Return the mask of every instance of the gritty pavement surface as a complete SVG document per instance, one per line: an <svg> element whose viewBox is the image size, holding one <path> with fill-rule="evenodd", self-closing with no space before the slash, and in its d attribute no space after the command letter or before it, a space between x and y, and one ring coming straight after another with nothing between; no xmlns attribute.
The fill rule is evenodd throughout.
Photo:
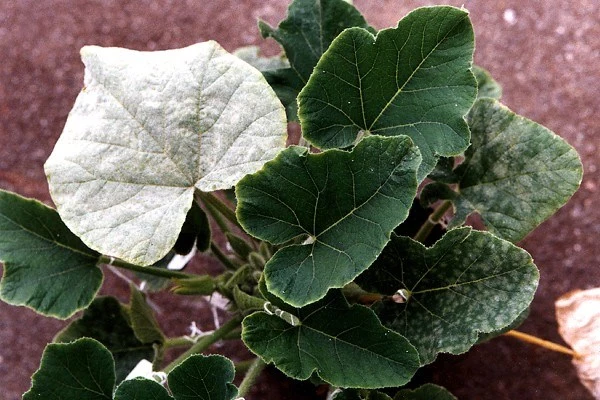
<svg viewBox="0 0 600 400"><path fill-rule="evenodd" d="M569 141L581 154L586 172L581 188L567 205L521 243L533 256L541 272L541 283L528 320L520 330L554 341L560 341L554 316L553 301L567 291L600 286L600 196L600 123L600 2L593 0L566 1L474 0L448 2L457 6L465 5L470 11L477 37L476 63L488 69L504 88L503 102L515 111L545 125ZM78 52L83 45L92 44L150 50L181 47L212 38L231 51L242 45L259 44L271 55L278 47L259 38L256 26L259 17L275 25L284 15L288 1L228 0L138 0L12 0L0 2L0 187L50 202L42 166L60 133L67 115L82 85L83 71ZM509 338L499 338L475 348L464 356L443 356L428 373L432 380L447 387L462 400L488 399L503 400L592 399L576 378L568 357L524 344ZM37 368L44 346L66 322L41 317L27 309L14 307L1 303L0 308L0 400L15 400L30 387L30 377ZM192 318L210 328L211 320L205 303L189 299L177 300L173 306L168 296L157 296L152 299L165 311L161 317L164 328L171 334L184 334ZM384 0L356 0L355 4L377 28L392 26L411 8L443 2ZM311 386L286 383L278 390L275 383L281 377L270 369L255 392L246 398L299 399L321 398ZM126 300L127 286L108 272L103 292ZM240 346L227 346L226 353L237 360L250 357ZM203 267L202 259L195 264Z"/></svg>

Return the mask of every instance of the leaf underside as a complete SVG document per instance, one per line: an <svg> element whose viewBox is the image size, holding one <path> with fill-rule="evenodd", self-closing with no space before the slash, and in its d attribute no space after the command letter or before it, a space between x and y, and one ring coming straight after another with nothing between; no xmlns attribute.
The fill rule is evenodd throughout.
<svg viewBox="0 0 600 400"><path fill-rule="evenodd" d="M375 36L365 29L357 28L347 29L336 38L318 63L309 81L298 97L299 115L304 137L318 148L346 147L352 145L360 134L365 132L386 136L409 135L422 152L423 162L418 174L419 182L434 168L438 156L451 156L461 154L469 144L469 130L464 118L476 98L476 81L471 71L474 43L473 30L466 11L451 7L430 7L415 10L400 21L397 28L382 30Z"/></svg>
<svg viewBox="0 0 600 400"><path fill-rule="evenodd" d="M16 194L0 190L0 260L4 262L3 280L0 284L0 296L5 302L15 305L25 305L44 315L65 319L89 305L101 286L103 275L97 265L99 254L85 246L64 224L56 211L35 200L27 199Z"/></svg>
<svg viewBox="0 0 600 400"><path fill-rule="evenodd" d="M293 326L281 317L263 312L257 312L244 319L242 337L249 349L268 362L272 362L284 373L296 379L306 380L315 372L324 380L332 385L346 387L373 388L400 386L408 382L419 366L419 359L413 347L405 338L381 326L374 313L366 307L355 305L350 308L340 292L334 291L321 301L300 309L295 309L275 301L278 306L286 307L287 311L299 319L301 325Z"/></svg>
<svg viewBox="0 0 600 400"><path fill-rule="evenodd" d="M286 122L283 107L259 71L224 50L215 42L210 41L180 49L154 52L141 52L118 48L84 47L81 52L85 67L85 85L68 117L64 130L45 166L51 194L65 224L91 248L136 264L149 265L162 258L174 245L192 203L194 190L209 191L230 188L244 175L258 170L284 147L286 135Z"/></svg>
<svg viewBox="0 0 600 400"><path fill-rule="evenodd" d="M468 116L474 142L466 153L464 162L455 171L460 178L458 194L453 199L456 209L456 214L449 227L460 226L469 214L476 212L480 214L487 228L496 235L513 242L519 241L566 203L580 185L583 172L581 162L575 149L548 129L534 122L515 114L498 102L491 99L479 99Z"/></svg>
<svg viewBox="0 0 600 400"><path fill-rule="evenodd" d="M391 231L405 219L416 192L416 171L420 163L418 151L408 137L389 137L372 136L364 139L351 152L331 150L318 154L309 154L305 148L295 147L288 148L259 172L242 179L236 187L238 219L246 231L252 235L275 244L280 244L296 237L307 239L304 243L287 246L280 250L267 262L264 272L269 290L293 306L302 306L322 298L330 288L341 287L351 281L374 261L388 241Z"/></svg>
<svg viewBox="0 0 600 400"><path fill-rule="evenodd" d="M479 332L491 332L501 329L515 320L530 303L537 287L539 273L528 253L512 244L489 233L472 230L468 228L459 228L450 231L430 249L407 237L394 237L377 261L356 280L365 290L391 295L402 289L410 293L406 303L400 304L386 300L379 305L376 311L383 324L405 336L417 349L423 364L431 363L441 351L460 355L477 342Z"/></svg>

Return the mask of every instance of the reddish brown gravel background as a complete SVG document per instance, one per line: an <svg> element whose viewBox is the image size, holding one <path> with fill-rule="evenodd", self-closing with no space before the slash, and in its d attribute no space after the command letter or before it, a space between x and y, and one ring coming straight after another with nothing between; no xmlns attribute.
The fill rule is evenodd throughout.
<svg viewBox="0 0 600 400"><path fill-rule="evenodd" d="M272 55L278 47L259 38L255 20L260 17L274 24L284 17L287 1L231 0L143 0L4 0L0 4L0 187L50 202L42 166L61 131L68 112L82 85L83 69L78 53L81 45L92 44L150 50L180 47L214 38L230 51L244 45L259 44ZM547 126L573 144L582 156L586 172L582 187L568 204L521 243L533 256L541 272L541 283L529 318L521 330L558 342L553 301L566 291L600 286L600 200L598 196L600 156L600 135L598 119L600 112L600 4L597 0L495 1L449 1L456 6L463 4L470 10L477 37L476 62L489 69L504 88L503 101L514 110ZM524 344L509 338L499 338L475 348L465 356L441 356L431 377L434 381L448 387L459 399L526 399L591 399L574 374L568 357ZM0 303L0 400L16 400L29 388L31 375L37 369L44 346L66 322L42 318L27 309ZM191 320L208 330L212 323L204 302L193 299L178 299L174 304L167 295L152 298L164 311L160 318L165 330L174 335L184 334ZM356 0L356 5L373 25L380 28L394 25L412 7L445 3L438 1ZM311 385L278 384L279 374L269 368L253 395L246 398L297 399L321 399ZM127 285L108 272L103 291L127 300ZM228 345L225 349L228 355L237 360L250 357L240 346ZM196 267L207 263L199 260Z"/></svg>

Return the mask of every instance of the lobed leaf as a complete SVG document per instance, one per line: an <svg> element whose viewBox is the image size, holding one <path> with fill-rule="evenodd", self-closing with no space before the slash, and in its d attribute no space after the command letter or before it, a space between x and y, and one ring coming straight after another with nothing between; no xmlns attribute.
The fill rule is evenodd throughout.
<svg viewBox="0 0 600 400"><path fill-rule="evenodd" d="M469 129L464 119L476 97L476 81L471 71L474 45L473 30L466 11L446 6L416 9L400 21L397 28L382 30L375 36L363 28L350 28L341 33L323 55L309 81L298 97L299 115L304 137L319 148L348 147L364 134L375 134L387 136L408 135L420 149L423 159L418 175L419 182L433 169L439 156L453 156L462 153L469 145Z"/></svg>
<svg viewBox="0 0 600 400"><path fill-rule="evenodd" d="M4 262L3 278L0 284L0 296L5 302L15 305L26 305L41 314L63 319L67 318L90 304L101 286L103 275L97 266L99 254L90 249L65 226L56 211L35 200L27 199L16 194L0 190L0 260Z"/></svg>
<svg viewBox="0 0 600 400"><path fill-rule="evenodd" d="M270 315L265 312L257 312L245 318L243 322L242 339L249 349L268 363L272 362L285 374L296 379L306 380L314 373L327 382L336 386L356 388L377 388L402 385L408 382L419 366L419 358L414 348L404 337L381 326L374 313L368 308L357 305L350 307L341 294L336 290L319 302L299 309L292 308L279 301L271 295L268 299L273 300L274 313Z"/></svg>
<svg viewBox="0 0 600 400"><path fill-rule="evenodd" d="M488 229L493 233L512 242L517 242L564 205L580 185L583 171L577 151L561 138L546 128L514 113L493 99L479 99L469 114L469 124L471 128L473 143L466 153L464 162L455 171L460 178L458 195L451 195L457 212L449 227L460 226L469 214L478 212Z"/></svg>
<svg viewBox="0 0 600 400"><path fill-rule="evenodd" d="M459 228L448 232L430 249L409 238L395 236L372 267L360 276L356 281L366 290L392 295L401 289L407 300L402 304L387 300L380 304L377 313L383 324L406 337L417 348L422 364L431 363L441 351L460 355L477 342L479 333L487 333L499 330L514 321L530 304L538 284L539 274L529 254L516 246L489 233L477 231L467 228Z"/></svg>
<svg viewBox="0 0 600 400"><path fill-rule="evenodd" d="M294 0L289 6L286 19L280 23L276 30L261 20L259 26L263 38L271 37L281 44L289 61L289 67L267 70L261 70L285 106L290 120L297 120L297 111L296 98L298 94L305 85L322 55L327 49L333 40L345 29L351 27L361 27L373 31L358 10L343 0Z"/></svg>
<svg viewBox="0 0 600 400"><path fill-rule="evenodd" d="M40 367L33 376L31 389L23 395L23 400L36 400L40 399L49 400L111 400L115 380L114 363L110 352L96 340L83 338L68 344L49 344L44 351Z"/></svg>
<svg viewBox="0 0 600 400"><path fill-rule="evenodd" d="M45 166L51 194L66 225L91 248L136 264L149 265L162 258L173 247L192 203L194 190L209 191L233 187L240 178L259 169L285 146L286 122L283 108L260 72L224 50L215 42L210 41L175 50L143 52L117 48L85 47L81 51L85 69L85 86L79 95L68 118L63 132Z"/></svg>
<svg viewBox="0 0 600 400"><path fill-rule="evenodd" d="M266 263L264 272L269 290L293 306L303 306L324 297L330 288L341 287L351 281L374 261L388 241L391 231L405 219L416 192L416 172L421 160L417 150L409 138L404 136L388 138L374 136L363 139L351 152L331 150L318 154L310 154L306 148L289 147L260 171L241 180L236 187L238 220L248 233L274 244L281 244L299 236L306 241L301 244L294 244L281 249Z"/></svg>

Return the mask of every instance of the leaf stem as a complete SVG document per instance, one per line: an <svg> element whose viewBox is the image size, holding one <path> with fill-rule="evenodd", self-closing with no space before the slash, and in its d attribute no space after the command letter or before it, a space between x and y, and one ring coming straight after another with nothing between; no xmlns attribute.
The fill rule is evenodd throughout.
<svg viewBox="0 0 600 400"><path fill-rule="evenodd" d="M227 336L230 332L234 330L240 325L243 318L241 315L236 315L219 328L212 332L212 333L202 337L191 347L164 368L164 372L168 373L186 359L192 355L201 353L213 344Z"/></svg>
<svg viewBox="0 0 600 400"><path fill-rule="evenodd" d="M183 347L192 345L193 341L190 337L186 336L180 336L182 337L177 337L167 338L163 344L165 348Z"/></svg>
<svg viewBox="0 0 600 400"><path fill-rule="evenodd" d="M506 336L512 337L528 343L536 345L547 349L553 351L569 355L577 359L582 356L571 349L553 342L541 339L541 338L518 331L514 330L511 330L503 334Z"/></svg>
<svg viewBox="0 0 600 400"><path fill-rule="evenodd" d="M196 201L201 201L205 204L209 205L213 207L223 216L233 224L243 230L237 219L235 212L222 200L217 197L213 194L209 192L202 192L196 189L195 195Z"/></svg>
<svg viewBox="0 0 600 400"><path fill-rule="evenodd" d="M224 253L214 242L212 242L210 248L212 252L215 256L226 268L230 270L235 271L237 270L239 266L237 265L228 257Z"/></svg>
<svg viewBox="0 0 600 400"><path fill-rule="evenodd" d="M123 269L147 274L159 277L170 279L176 278L183 279L187 278L196 277L196 275L175 271L169 270L164 268L160 268L149 266L141 266L125 262L126 261L103 255L99 259L99 263L109 265Z"/></svg>
<svg viewBox="0 0 600 400"><path fill-rule="evenodd" d="M426 240L429 235L434 227L439 223L441 219L450 208L452 204L448 199L438 206L423 224L413 238L413 239L422 243Z"/></svg>
<svg viewBox="0 0 600 400"><path fill-rule="evenodd" d="M254 384L256 380L260 375L263 370L266 366L266 363L259 357L257 357L250 366L239 387L238 393L238 397L242 397L246 395Z"/></svg>
<svg viewBox="0 0 600 400"><path fill-rule="evenodd" d="M230 229L227 223L220 213L216 208L209 204L205 203L204 204L204 205L206 209L211 216L219 227L220 231L224 233L230 232Z"/></svg>

